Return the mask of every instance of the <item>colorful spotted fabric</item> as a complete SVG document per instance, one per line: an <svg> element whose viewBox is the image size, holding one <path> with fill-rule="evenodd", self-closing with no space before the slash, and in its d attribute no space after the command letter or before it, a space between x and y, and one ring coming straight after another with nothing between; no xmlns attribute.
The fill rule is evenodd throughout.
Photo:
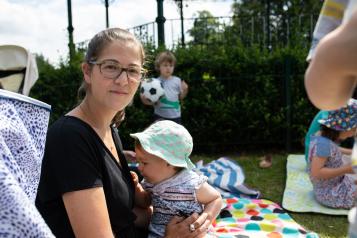
<svg viewBox="0 0 357 238"><path fill-rule="evenodd" d="M234 238L238 237L243 238L254 238L259 237L274 238L293 237L300 238L298 237L316 238L319 236L315 233L306 231L303 227L298 224L277 204L265 199L253 199L232 197L224 200L227 206L221 212L213 224L212 230L210 233L210 237L224 238Z"/></svg>

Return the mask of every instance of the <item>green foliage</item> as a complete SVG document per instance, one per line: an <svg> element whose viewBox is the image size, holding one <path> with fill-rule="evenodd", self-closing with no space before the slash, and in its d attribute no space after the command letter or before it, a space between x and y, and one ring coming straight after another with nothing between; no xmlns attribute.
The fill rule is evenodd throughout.
<svg viewBox="0 0 357 238"><path fill-rule="evenodd" d="M173 50L177 58L177 66L174 73L189 83L189 94L182 104L182 111L183 123L193 135L197 149L206 149L212 145L223 150L226 146L237 145L273 144L277 147L283 146L286 140L287 118L287 94L286 81L290 80L290 93L292 105L292 120L291 125L293 141L298 145L303 137L310 121L316 111L309 102L306 96L303 83L303 75L306 67L305 58L307 49L287 47L270 52L257 46L245 47L237 40L235 44L223 45L192 45L186 48L177 48ZM76 93L82 79L79 61L72 61L72 64L62 62L59 67L55 68L43 60L39 59L40 75L38 82L32 90L31 95L36 98L52 105L51 122L72 109L77 104ZM130 148L132 141L129 137L129 133L144 129L151 121L153 108L144 106L136 95L132 106L127 108L126 119L121 128L124 144ZM150 77L156 77L158 73L154 71L153 59L159 50L147 48L148 59L152 59L147 65L150 71Z"/></svg>
<svg viewBox="0 0 357 238"><path fill-rule="evenodd" d="M80 68L79 60L71 64L63 62L62 61L57 69L51 65L41 57L38 57L37 59L39 70L39 78L37 82L33 88L32 88L30 96L40 100L49 104L53 107L52 108L50 123L57 119L62 115L63 115L71 109L72 109L77 102L77 89L78 89L82 79L82 74Z"/></svg>
<svg viewBox="0 0 357 238"><path fill-rule="evenodd" d="M292 37L290 43L278 45L270 50L258 41L245 42L248 38L241 37L238 25L244 27L242 19L234 19L231 26L223 26L214 19L209 12L201 11L193 29L188 30L194 39L184 48L179 47L171 49L177 57L177 63L174 74L188 82L189 88L189 94L182 104L182 112L183 124L189 129L195 141L196 149L209 150L222 150L239 145L247 146L270 145L281 147L285 145L289 128L296 149L301 147L301 140L305 134L311 119L317 111L309 102L306 95L303 82L304 73L307 66L305 60L308 48L306 38L298 36ZM81 47L71 61L62 61L58 68L52 66L41 57L38 58L40 75L38 82L32 90L31 95L36 98L52 105L51 122L70 110L77 104L76 93L82 79L80 64L84 56L85 48ZM132 149L132 141L128 134L144 129L152 121L153 108L142 104L137 94L132 105L126 109L126 119L120 128L125 146ZM256 16L262 16L264 7L260 1L242 1L233 5L234 14L256 13ZM155 56L164 49L156 47L150 43L146 43L147 62L144 67L149 70L148 77L158 77L154 64ZM283 6L279 2L271 1L273 11L277 12ZM289 11L296 8L297 1L286 1L291 3ZM306 2L307 5L315 3Z"/></svg>

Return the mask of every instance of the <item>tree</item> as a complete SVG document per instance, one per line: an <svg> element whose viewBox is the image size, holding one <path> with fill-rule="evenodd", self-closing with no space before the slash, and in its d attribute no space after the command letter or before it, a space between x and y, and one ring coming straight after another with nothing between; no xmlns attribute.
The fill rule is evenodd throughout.
<svg viewBox="0 0 357 238"><path fill-rule="evenodd" d="M256 0L242 0L240 1L235 1L232 6L233 16L233 27L237 33L241 36L243 42L258 43L279 46L297 42L303 40L310 42L312 32L320 10L323 1L317 1L309 0L305 1L301 0L266 0L262 1Z"/></svg>
<svg viewBox="0 0 357 238"><path fill-rule="evenodd" d="M218 36L220 24L218 21L209 11L203 10L205 11L198 11L198 15L196 19L194 21L194 26L189 30L188 31L190 35L193 39L192 43L195 44L209 44L214 42L218 40L219 36L219 34Z"/></svg>

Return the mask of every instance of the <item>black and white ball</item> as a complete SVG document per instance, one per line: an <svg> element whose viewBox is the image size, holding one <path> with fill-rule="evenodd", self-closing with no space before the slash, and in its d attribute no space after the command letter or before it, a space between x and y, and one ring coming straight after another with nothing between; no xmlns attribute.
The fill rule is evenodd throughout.
<svg viewBox="0 0 357 238"><path fill-rule="evenodd" d="M141 83L141 87L140 92L143 96L151 102L154 103L158 101L165 93L161 82L157 79L153 78L152 79L148 79L148 80Z"/></svg>

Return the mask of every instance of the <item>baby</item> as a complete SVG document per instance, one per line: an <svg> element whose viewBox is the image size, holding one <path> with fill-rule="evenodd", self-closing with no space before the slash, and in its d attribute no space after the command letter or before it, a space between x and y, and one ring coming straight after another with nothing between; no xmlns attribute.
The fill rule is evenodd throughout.
<svg viewBox="0 0 357 238"><path fill-rule="evenodd" d="M146 191L136 192L136 204L146 206L151 202L153 206L153 213L149 227L149 237L164 237L165 233L165 227L174 216L181 216L185 217L189 216L193 213L207 213L209 219L211 223L219 213L222 205L222 199L218 191L208 184L206 177L191 170L195 167L188 157L192 151L193 145L192 138L188 131L182 126L172 121L167 120L163 120L155 123L142 132L133 134L130 136L136 139L135 144L136 157L139 164L139 170L144 179L141 184ZM189 227L192 232L200 226L194 223ZM138 180L133 179L138 184Z"/></svg>

